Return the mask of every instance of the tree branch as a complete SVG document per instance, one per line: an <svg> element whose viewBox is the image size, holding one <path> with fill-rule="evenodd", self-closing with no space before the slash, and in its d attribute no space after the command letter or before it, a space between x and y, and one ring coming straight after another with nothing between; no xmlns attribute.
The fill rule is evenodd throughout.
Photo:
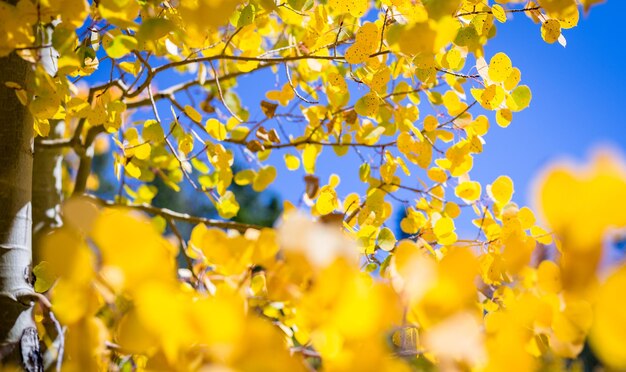
<svg viewBox="0 0 626 372"><path fill-rule="evenodd" d="M84 195L102 206L111 207L119 207L132 209L142 211L153 215L157 215L169 220L175 220L193 224L204 224L207 226L225 229L231 229L244 232L248 229L254 229L259 230L263 228L262 226L231 221L225 221L190 215L165 208L159 208L145 203L139 204L125 204L103 199L91 194L82 194Z"/></svg>
<svg viewBox="0 0 626 372"><path fill-rule="evenodd" d="M311 60L323 60L343 62L346 59L342 56L305 55L286 56L278 58L274 57L270 58L240 56L220 54L218 55L198 58L171 62L160 66L149 71L145 81L134 91L125 94L126 97L131 98L140 94L151 82L154 77L159 73L172 68L200 62L210 62L223 60L228 61L255 62L272 64L283 63L292 61ZM392 52L386 49L385 51L377 52L369 56L374 57L390 53Z"/></svg>
<svg viewBox="0 0 626 372"><path fill-rule="evenodd" d="M455 17L462 17L472 15L489 14L493 14L493 12L490 8L489 10L475 11L463 13L456 14ZM507 13L512 13L525 12L539 10L542 8L540 6L536 6L534 7L519 9L512 9L504 10L506 14Z"/></svg>

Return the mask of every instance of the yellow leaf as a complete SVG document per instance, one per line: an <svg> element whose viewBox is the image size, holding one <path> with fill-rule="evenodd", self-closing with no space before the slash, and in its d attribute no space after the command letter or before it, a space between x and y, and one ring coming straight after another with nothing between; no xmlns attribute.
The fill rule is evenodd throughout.
<svg viewBox="0 0 626 372"><path fill-rule="evenodd" d="M546 261L542 261L537 269L537 283L540 289L546 292L551 293L559 293L562 287L561 283L560 270L557 264L552 261L544 260Z"/></svg>
<svg viewBox="0 0 626 372"><path fill-rule="evenodd" d="M626 227L626 214L622 212L626 209L626 165L621 158L609 152L596 154L594 159L583 167L575 167L570 164L557 164L541 179L538 194L538 204L544 217L554 232L562 238L566 238L572 249L600 249L600 245L608 226L619 227Z"/></svg>
<svg viewBox="0 0 626 372"><path fill-rule="evenodd" d="M48 120L46 119L41 119L35 118L34 123L34 129L38 136L47 137L49 133L50 129L50 125Z"/></svg>
<svg viewBox="0 0 626 372"><path fill-rule="evenodd" d="M583 5L585 13L589 12L590 7L591 7L597 4L600 4L605 2L605 0L580 0L580 1Z"/></svg>
<svg viewBox="0 0 626 372"><path fill-rule="evenodd" d="M34 117L38 119L48 119L53 117L59 110L59 101L56 97L49 95L43 95L35 98L29 103L29 108Z"/></svg>
<svg viewBox="0 0 626 372"><path fill-rule="evenodd" d="M135 202L140 203L151 203L152 199L157 195L158 190L156 186L150 185L142 185L138 188L137 193L137 197L135 201Z"/></svg>
<svg viewBox="0 0 626 372"><path fill-rule="evenodd" d="M441 183L445 182L448 178L446 172L442 169L438 167L433 167L429 169L428 170L427 174L430 179L436 182Z"/></svg>
<svg viewBox="0 0 626 372"><path fill-rule="evenodd" d="M507 19L506 14L502 6L498 4L494 4L492 7L492 13L495 18L501 23L505 23Z"/></svg>
<svg viewBox="0 0 626 372"><path fill-rule="evenodd" d="M55 286L52 298L52 309L60 322L64 324L72 324L77 322L87 314L93 293L89 288L67 280L59 280Z"/></svg>
<svg viewBox="0 0 626 372"><path fill-rule="evenodd" d="M358 30L355 37L355 43L346 50L345 54L345 58L348 63L353 64L363 63L375 52L379 42L380 36L376 24L370 22L366 22Z"/></svg>
<svg viewBox="0 0 626 372"><path fill-rule="evenodd" d="M135 178L139 178L141 175L141 168L135 163L132 160L126 164L124 168L125 172L131 177Z"/></svg>
<svg viewBox="0 0 626 372"><path fill-rule="evenodd" d="M186 155L190 153L193 149L194 145L194 139L192 135L190 134L184 134L180 140L179 139L178 147L181 152Z"/></svg>
<svg viewBox="0 0 626 372"><path fill-rule="evenodd" d="M445 205L444 209L444 213L449 217L453 219L457 218L461 213L461 210L457 203L451 202L447 202Z"/></svg>
<svg viewBox="0 0 626 372"><path fill-rule="evenodd" d="M289 102L295 97L295 92L287 82L280 91L274 90L266 92L266 97L270 100L277 101L283 106L287 106Z"/></svg>
<svg viewBox="0 0 626 372"><path fill-rule="evenodd" d="M344 77L337 73L331 72L327 77L328 81L328 85L326 89L326 92L328 96L328 100L330 104L336 107L340 107L348 103L350 95L346 81Z"/></svg>
<svg viewBox="0 0 626 372"><path fill-rule="evenodd" d="M436 118L432 115L429 115L425 117L424 122L424 130L429 131L433 131L437 128L439 124Z"/></svg>
<svg viewBox="0 0 626 372"><path fill-rule="evenodd" d="M111 23L121 28L131 27L135 26L134 20L138 15L140 8L139 2L135 0L102 0L97 3L100 14Z"/></svg>
<svg viewBox="0 0 626 372"><path fill-rule="evenodd" d="M142 132L142 136L146 141L161 142L164 138L164 132L162 126L155 120L145 120Z"/></svg>
<svg viewBox="0 0 626 372"><path fill-rule="evenodd" d="M479 95L477 99L484 108L489 110L493 110L497 109L505 98L504 91L502 87L495 84L487 86L484 90L478 89L472 89L471 91L473 95L476 91Z"/></svg>
<svg viewBox="0 0 626 372"><path fill-rule="evenodd" d="M428 13L429 18L435 19L439 19L443 17L448 17L453 14L458 8L461 3L461 0L424 0L423 3Z"/></svg>
<svg viewBox="0 0 626 372"><path fill-rule="evenodd" d="M555 19L548 19L542 24L541 29L541 35L544 40L545 41L550 44L556 42L559 38L561 34L561 25L559 21Z"/></svg>
<svg viewBox="0 0 626 372"><path fill-rule="evenodd" d="M272 166L261 167L257 173L255 177L253 182L252 187L254 191L259 192L264 190L275 180L277 173L276 168Z"/></svg>
<svg viewBox="0 0 626 372"><path fill-rule="evenodd" d="M539 4L549 16L556 18L566 18L572 14L572 13L577 12L577 5L575 0L538 0Z"/></svg>
<svg viewBox="0 0 626 372"><path fill-rule="evenodd" d="M236 199L234 194L230 191L226 191L219 199L216 206L218 213L222 218L229 219L237 215L240 207Z"/></svg>
<svg viewBox="0 0 626 372"><path fill-rule="evenodd" d="M506 54L502 53L498 53L494 55L490 61L488 71L490 79L496 82L502 82L506 80L511 72L513 67L510 58Z"/></svg>
<svg viewBox="0 0 626 372"><path fill-rule="evenodd" d="M626 266L622 265L617 271L610 275L604 284L600 288L597 298L594 317L595 320L592 326L590 337L591 345L595 354L609 367L616 370L621 370L626 369L626 355L623 351L623 347L626 343L626 313L624 310L626 306L626 298L623 293L626 289Z"/></svg>
<svg viewBox="0 0 626 372"><path fill-rule="evenodd" d="M517 217L520 221L522 228L525 230L529 229L535 224L536 220L535 216L533 212L530 208L526 207L521 207L518 212Z"/></svg>
<svg viewBox="0 0 626 372"><path fill-rule="evenodd" d="M496 112L496 121L499 126L503 128L505 128L509 126L512 120L512 114L511 110L507 109L501 109Z"/></svg>
<svg viewBox="0 0 626 372"><path fill-rule="evenodd" d="M223 141L226 137L227 131L226 126L218 120L213 118L207 120L205 124L205 128L208 134L215 139L219 141Z"/></svg>
<svg viewBox="0 0 626 372"><path fill-rule="evenodd" d="M143 143L133 148L133 154L137 159L144 160L148 159L150 156L152 148L149 143Z"/></svg>
<svg viewBox="0 0 626 372"><path fill-rule="evenodd" d="M489 129L489 122L487 117L483 115L479 115L471 124L471 128L475 131L477 135L482 136L486 135Z"/></svg>
<svg viewBox="0 0 626 372"><path fill-rule="evenodd" d="M333 8L335 12L339 14L343 14L348 13L354 17L360 17L364 15L368 9L369 4L369 0L329 0L328 5Z"/></svg>
<svg viewBox="0 0 626 372"><path fill-rule="evenodd" d="M307 174L311 174L315 173L315 167L317 158L320 152L319 148L315 145L309 145L311 144L305 146L304 150L302 153L302 162L304 169Z"/></svg>
<svg viewBox="0 0 626 372"><path fill-rule="evenodd" d="M359 115L371 117L375 117L378 112L381 101L375 93L371 92L365 95L358 100L355 105L354 109Z"/></svg>
<svg viewBox="0 0 626 372"><path fill-rule="evenodd" d="M113 39L109 44L104 47L105 50L108 56L114 59L122 58L133 50L137 50L138 44L137 39L131 36L125 35L116 35Z"/></svg>
<svg viewBox="0 0 626 372"><path fill-rule="evenodd" d="M518 85L521 80L521 71L517 68L513 68L510 73L509 75L504 82L504 88L508 91L512 90L513 89Z"/></svg>
<svg viewBox="0 0 626 372"><path fill-rule="evenodd" d="M250 184L253 182L256 176L256 172L255 172L251 169L246 169L236 173L234 177L234 181L237 185L244 186Z"/></svg>
<svg viewBox="0 0 626 372"><path fill-rule="evenodd" d="M471 202L478 200L480 197L482 189L480 183L475 181L466 181L459 184L455 189L455 195L458 197Z"/></svg>
<svg viewBox="0 0 626 372"><path fill-rule="evenodd" d="M490 195L498 204L503 205L507 204L511 200L514 190L513 183L511 179L507 176L500 176L492 183L488 189Z"/></svg>
<svg viewBox="0 0 626 372"><path fill-rule="evenodd" d="M397 43L399 49L404 53L411 55L423 56L425 62L431 65L425 65L422 67L432 67L433 52L435 51L435 41L438 35L429 22L421 22L406 26L395 25L390 28L387 34L388 42L392 45Z"/></svg>
<svg viewBox="0 0 626 372"><path fill-rule="evenodd" d="M452 244L456 241L457 237L455 231L454 233L455 227L454 222L451 218L447 217L442 217L438 219L433 228L433 231L436 237L439 244L446 245Z"/></svg>
<svg viewBox="0 0 626 372"><path fill-rule="evenodd" d="M320 193L316 201L315 205L317 212L322 215L326 215L332 212L338 208L338 200L336 192L333 188L328 186L325 186L320 189Z"/></svg>
<svg viewBox="0 0 626 372"><path fill-rule="evenodd" d="M187 106L184 106L184 113L193 121L197 123L201 123L202 119L201 115L196 109L189 105L185 105Z"/></svg>
<svg viewBox="0 0 626 372"><path fill-rule="evenodd" d="M297 170L300 166L300 160L298 157L288 153L284 154L284 159L287 169L291 171Z"/></svg>

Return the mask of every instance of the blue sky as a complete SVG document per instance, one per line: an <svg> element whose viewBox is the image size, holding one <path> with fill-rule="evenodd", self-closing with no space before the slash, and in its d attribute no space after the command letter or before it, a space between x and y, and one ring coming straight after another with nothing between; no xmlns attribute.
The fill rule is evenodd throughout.
<svg viewBox="0 0 626 372"><path fill-rule="evenodd" d="M473 179L485 184L492 182L497 176L505 174L512 178L516 187L515 201L521 204L530 204L532 179L547 163L566 156L584 160L592 148L599 146L610 146L626 153L626 119L621 109L626 107L626 77L623 71L624 53L621 49L625 34L619 17L626 12L626 0L610 0L604 4L593 8L589 16L583 16L578 27L564 32L568 45L564 48L557 44L548 45L541 39L539 26L522 14L517 14L505 24L498 24L498 34L486 47L486 59L501 51L507 53L522 73L522 83L530 86L533 93L533 101L528 109L514 115L514 122L506 129L498 127L493 120L483 153L475 156L474 168L471 173ZM359 157L351 150L344 158L337 158L330 148L326 148L318 161L317 174L324 185L332 172L341 175L341 184L337 191L342 197L353 191L362 193L365 187L358 179ZM267 90L280 88L285 82L284 70L280 69L279 84L269 70L240 79L237 90L246 106L251 108L251 120L263 117L257 105ZM291 172L285 170L282 161L283 151L276 151L269 163L278 165L279 175L272 189L286 199L297 202L304 191L303 171ZM166 74L158 83L158 87L165 87L179 82L181 78L174 74ZM103 64L100 71L88 80L102 80L108 78L109 65ZM169 103L160 103L162 116L169 117ZM352 99L365 93L353 91ZM473 110L476 115L485 111ZM409 198L413 195L402 195Z"/></svg>
<svg viewBox="0 0 626 372"><path fill-rule="evenodd" d="M498 36L488 44L487 54L491 55L499 51L505 51L511 58L515 66L521 68L523 83L532 87L533 99L531 106L514 117L514 122L506 129L493 127L488 134L484 153L476 157L473 177L480 181L491 181L500 174L507 174L514 180L516 187L516 200L521 203L530 202L530 188L533 177L549 162L564 156L577 159L585 159L594 147L607 145L626 153L626 117L619 112L626 107L626 77L623 72L626 54L621 47L625 33L620 16L626 12L626 2L621 0L610 0L605 4L592 8L588 17L582 17L578 27L564 32L567 42L566 49L557 44L547 45L541 40L538 27L524 16L517 15L513 21L500 27Z"/></svg>

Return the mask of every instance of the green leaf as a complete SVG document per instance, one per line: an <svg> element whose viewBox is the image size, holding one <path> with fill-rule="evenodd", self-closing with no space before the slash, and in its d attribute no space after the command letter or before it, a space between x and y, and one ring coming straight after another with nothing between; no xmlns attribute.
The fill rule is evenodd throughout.
<svg viewBox="0 0 626 372"><path fill-rule="evenodd" d="M530 88L527 86L523 85L516 88L516 89L511 92L511 96L517 107L512 107L511 110L514 111L520 111L528 107L532 99L532 94Z"/></svg>
<svg viewBox="0 0 626 372"><path fill-rule="evenodd" d="M136 38L126 35L117 35L108 46L105 46L105 50L108 56L115 59L122 58L133 50L137 48L138 43Z"/></svg>
<svg viewBox="0 0 626 372"><path fill-rule="evenodd" d="M150 119L145 122L143 127L142 136L144 140L149 141L158 142L164 139L164 132L162 126L155 120Z"/></svg>
<svg viewBox="0 0 626 372"><path fill-rule="evenodd" d="M377 114L380 103L380 99L374 93L370 92L362 97L356 102L355 106L355 110L359 115L372 117Z"/></svg>
<svg viewBox="0 0 626 372"><path fill-rule="evenodd" d="M378 237L378 246L385 251L392 251L395 246L396 242L396 238L393 232L389 228L385 227L380 230Z"/></svg>
<svg viewBox="0 0 626 372"><path fill-rule="evenodd" d="M239 17L237 27L243 27L252 24L254 21L256 12L254 6L250 4L249 4L243 8Z"/></svg>
<svg viewBox="0 0 626 372"><path fill-rule="evenodd" d="M137 33L137 39L141 42L156 40L160 39L165 36L175 28L172 22L166 19L162 18L151 18L142 22Z"/></svg>
<svg viewBox="0 0 626 372"><path fill-rule="evenodd" d="M362 163L359 168L359 177L362 182L367 182L368 179L370 175L370 172L371 168L369 163Z"/></svg>
<svg viewBox="0 0 626 372"><path fill-rule="evenodd" d="M33 273L36 279L34 286L34 290L39 293L47 292L54 283L57 277L53 274L49 262L43 261L33 268Z"/></svg>

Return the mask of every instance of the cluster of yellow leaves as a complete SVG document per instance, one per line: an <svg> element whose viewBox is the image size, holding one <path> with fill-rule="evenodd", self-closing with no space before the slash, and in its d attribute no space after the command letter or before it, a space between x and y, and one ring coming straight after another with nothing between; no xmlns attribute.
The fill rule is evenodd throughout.
<svg viewBox="0 0 626 372"><path fill-rule="evenodd" d="M28 48L39 42L39 47L48 44L52 40L42 40L37 35L46 24L53 20L62 19L63 23L63 28L72 30L81 26L89 12L89 6L86 0L54 0L42 1L20 0L13 3L3 1L0 5L0 30L3 36L0 41L0 56L5 56L18 48ZM30 50L24 50L22 56L33 60L32 55L37 53L37 48Z"/></svg>
<svg viewBox="0 0 626 372"><path fill-rule="evenodd" d="M50 290L54 314L67 328L64 370L97 370L111 368L120 358L143 369L174 369L193 370L206 367L240 370L305 370L307 362L315 365L322 358L326 370L348 371L357 366L391 370L404 366L400 361L391 359L384 333L400 321L400 308L392 291L358 269L357 251L337 228L316 223L296 212L285 214L282 226L277 229L249 230L242 234L198 225L193 230L185 252L193 261L193 267L176 271L175 258L179 252L167 238L163 238L149 219L120 210L99 209L88 201L74 198L65 205L66 226L46 236L43 246L44 265L38 267L38 290ZM46 340L46 328L41 325L41 333Z"/></svg>
<svg viewBox="0 0 626 372"><path fill-rule="evenodd" d="M422 1L385 0L376 20L360 22L372 7L371 2L338 0L322 4L294 1L279 6L268 0L234 1L193 0L175 7L149 2L104 0L90 7L81 0L69 7L50 0L41 4L31 0L19 0L16 5L2 4L0 17L9 37L1 48L5 54L18 47L23 57L35 61L50 43L59 54L55 74L38 67L34 86L9 85L34 114L36 134L46 137L50 131L50 120L64 120L68 128L79 129L84 137L90 129L122 133L115 141L115 169L117 178L151 182L157 177L174 190L180 190L179 184L192 175L197 178L196 188L211 192L210 198L224 219L235 216L239 206L233 195L226 193L233 180L242 185L251 184L256 192L264 189L277 177L273 167L261 164L246 170L237 178L233 173L233 150L226 143L245 146L259 162L268 161L274 148L294 147L301 157L289 156L288 168L295 171L301 161L304 171L313 175L316 160L324 147L306 142L331 143L337 156L346 155L352 142L377 147L384 138L395 139L400 154L388 154L389 164L380 175L385 183L397 183L396 169L410 176L410 162L428 170L428 179L442 184L447 178L465 176L473 167L473 155L481 152L489 125L485 117L472 118L470 95L484 108L496 112L496 122L503 127L510 125L514 113L530 105L531 91L526 85L518 86L522 76L504 53L497 53L486 64L483 47L495 33L494 19L503 22L516 3L498 1L499 5L475 0ZM289 108L298 98L311 104L298 107L307 124L301 135L278 136L278 124L245 123L251 113L233 91L236 84L226 78L272 66L290 58L298 59L297 63L284 63L288 79L269 91L259 106L268 120L282 115L295 116ZM141 82L148 70L152 71L149 79L170 68L196 77L192 83L207 88L207 99L198 107L177 102L176 91L160 97L176 101L171 116L160 120L131 121L132 108L151 105L146 93L151 81ZM574 0L546 1L525 3L526 15L541 22L550 35L555 21L559 29L576 26L579 11ZM113 60L112 70L117 69L122 75L88 94L69 82L68 77L91 76L104 56ZM426 116L421 129L415 125L420 119L421 91L439 114ZM369 89L350 107L350 80L363 84ZM461 73L473 53L479 76ZM150 56L161 58L168 63L154 69ZM51 30L47 40L36 39L44 28ZM209 78L216 82L221 74L221 86L209 88ZM455 128L463 128L466 137L455 138ZM181 116L200 128L200 132L183 123ZM228 116L213 102L217 94ZM87 18L90 28L76 32ZM124 189L136 193L140 185ZM585 11L595 1L584 2ZM453 119L440 120L444 112ZM444 93L434 90L440 87L449 88ZM467 87L468 79L479 86Z"/></svg>
<svg viewBox="0 0 626 372"><path fill-rule="evenodd" d="M626 323L622 314L623 300L619 293L624 290L624 266L613 270L603 283L598 280L597 274L601 258L609 238L618 239L626 226L626 215L623 213L626 193L626 164L624 160L608 152L601 152L588 164L581 166L569 164L556 164L543 178L537 194L537 202L547 222L560 239L561 258L559 267L563 289L571 296L594 307L594 314L590 340L595 352L609 365L615 368L626 368L626 360L617 347L625 342L623 329Z"/></svg>

